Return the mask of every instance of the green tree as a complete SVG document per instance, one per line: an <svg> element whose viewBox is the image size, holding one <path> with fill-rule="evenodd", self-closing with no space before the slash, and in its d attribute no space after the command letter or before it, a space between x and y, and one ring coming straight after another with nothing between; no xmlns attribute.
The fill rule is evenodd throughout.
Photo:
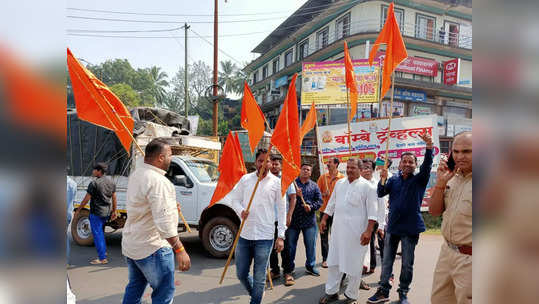
<svg viewBox="0 0 539 304"><path fill-rule="evenodd" d="M122 83L118 83L111 86L110 87L111 91L127 106L130 107L134 107L143 105L140 95L130 86L128 84Z"/></svg>
<svg viewBox="0 0 539 304"><path fill-rule="evenodd" d="M220 62L220 67L218 84L223 87L226 93L233 93L240 94L243 92L244 82L246 78L242 70L239 69L237 65L233 63L229 60Z"/></svg>
<svg viewBox="0 0 539 304"><path fill-rule="evenodd" d="M169 85L167 72L161 71L161 67L153 66L148 70L150 78L152 81L152 92L157 102L161 102L167 93L166 89Z"/></svg>

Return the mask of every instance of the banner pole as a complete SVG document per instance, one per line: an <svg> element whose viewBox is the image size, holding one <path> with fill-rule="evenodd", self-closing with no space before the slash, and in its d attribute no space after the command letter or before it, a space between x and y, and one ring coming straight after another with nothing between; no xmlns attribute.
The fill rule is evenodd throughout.
<svg viewBox="0 0 539 304"><path fill-rule="evenodd" d="M385 166L384 164L385 169L388 169L388 163L389 165L388 158L388 152L389 148L390 136L391 126L392 112L394 97L394 80L395 74L396 73L392 72L392 87L391 94L389 111L388 126L385 157ZM381 185L385 185L386 180L384 177L381 181Z"/></svg>

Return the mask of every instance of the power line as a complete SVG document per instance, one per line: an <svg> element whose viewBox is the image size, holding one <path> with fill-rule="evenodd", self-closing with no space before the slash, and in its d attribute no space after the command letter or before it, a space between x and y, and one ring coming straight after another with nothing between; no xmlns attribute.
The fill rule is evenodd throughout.
<svg viewBox="0 0 539 304"><path fill-rule="evenodd" d="M106 21L119 22L140 23L144 23L167 24L173 24L184 23L184 21L174 21L152 20L146 20L124 19L108 18L94 17L78 16L72 15L68 15L67 18L76 19L91 20ZM252 19L246 20L237 20L219 21L219 23L242 23L253 22L266 21L280 19L286 17L275 17L273 18ZM198 24L213 24L213 21L189 21L189 23Z"/></svg>
<svg viewBox="0 0 539 304"><path fill-rule="evenodd" d="M213 17L213 14L186 14L164 13L147 13L137 12L115 11L107 10L91 9L75 8L69 7L68 10L80 11L89 12L106 13L115 14L134 15L157 16L164 16L187 17ZM289 13L286 11L274 11L276 12L255 13L233 14L219 14L219 16L244 16L263 15L283 13Z"/></svg>
<svg viewBox="0 0 539 304"><path fill-rule="evenodd" d="M236 59L219 48L217 49L226 56L237 62L240 66L244 64L243 63ZM213 47L213 43L212 43L208 40L190 28L189 30L199 37L205 41L210 45Z"/></svg>
<svg viewBox="0 0 539 304"><path fill-rule="evenodd" d="M90 32L86 33L68 32L67 35L71 36L88 37L92 37L115 38L128 38L149 39L153 39L153 38L157 39L180 38L186 38L183 36L137 36L115 35L102 35L98 33L94 34ZM263 31L259 32L255 32L235 34L229 34L219 35L219 38L235 37L242 36L246 36L258 34L266 34L270 31ZM204 38L213 38L213 36L198 36ZM187 37L190 38L195 38L193 37Z"/></svg>
<svg viewBox="0 0 539 304"><path fill-rule="evenodd" d="M79 33L132 33L153 32L170 32L179 30L183 28L183 25L182 27L178 27L167 29L144 30L99 30L79 29L67 29L68 32Z"/></svg>

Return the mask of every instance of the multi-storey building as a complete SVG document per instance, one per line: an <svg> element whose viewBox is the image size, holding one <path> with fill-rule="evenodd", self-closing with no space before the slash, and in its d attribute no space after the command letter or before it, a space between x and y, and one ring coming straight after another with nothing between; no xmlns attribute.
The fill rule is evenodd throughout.
<svg viewBox="0 0 539 304"><path fill-rule="evenodd" d="M449 149L453 135L464 129L471 129L472 106L472 11L471 0L396 0L395 13L409 56L407 64L395 72L395 100L393 112L403 116L431 114L439 115L440 138L442 153ZM347 41L352 59L368 58L369 51L385 22L390 1L354 0L343 1L321 0L309 0L252 50L261 55L244 68L255 96L272 127L276 121L292 75L297 72L301 78L302 62L342 60L343 56L343 39ZM337 124L346 122L346 108L323 106L318 109L326 124ZM388 93L382 102L382 109L378 109L378 104L361 105L358 112L364 113L363 117L380 117L387 113ZM460 58L457 82L451 85L444 81L444 62ZM299 97L302 83L299 79L296 85ZM304 118L307 108L301 111Z"/></svg>

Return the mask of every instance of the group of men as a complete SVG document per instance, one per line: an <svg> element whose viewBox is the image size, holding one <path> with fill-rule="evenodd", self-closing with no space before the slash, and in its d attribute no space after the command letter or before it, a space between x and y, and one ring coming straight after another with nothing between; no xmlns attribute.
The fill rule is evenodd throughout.
<svg viewBox="0 0 539 304"><path fill-rule="evenodd" d="M420 138L426 142L425 158L416 174L417 158L415 154L407 152L401 154L398 174L390 176L386 166L376 167L372 161L349 158L346 164L346 177L337 171L339 161L336 157L327 162L328 172L322 175L316 183L311 180L312 165L302 164L299 176L282 196L280 175L281 159L261 148L256 154L256 171L243 176L229 195L232 207L245 223L235 251L237 277L250 295L250 303L262 303L268 266L271 266L271 277L275 279L281 276L277 253L281 253L285 286L294 285L295 254L299 235L302 232L306 253L305 269L309 275L319 276L320 272L316 265L316 246L317 230L316 211L320 209L320 232L322 247L322 267L329 269L324 295L318 302L322 304L338 300L340 291L344 293L346 304L358 300L364 261L370 243L374 253L374 236L378 236L381 252L382 268L378 290L368 299L368 303L388 302L395 257L400 242L402 253L402 263L398 287L399 303L409 303L407 296L413 276L414 253L420 234L425 228L420 209L430 175L433 159L432 138L425 132ZM122 252L126 257L130 280L126 287L123 303L139 303L146 286L152 286L152 303L171 303L174 292L174 259L181 272L190 269L190 259L177 234L178 218L174 187L165 176L171 161L171 150L169 145L157 139L150 142L146 147L144 165L136 169L129 177L127 193L127 221L123 230ZM442 158L437 171L437 180L429 205L429 212L436 216L443 214L442 233L445 239L434 274L431 303L471 303L471 187L472 155L471 132L465 132L455 137L451 158L455 165ZM103 191L111 191L106 183L92 185ZM258 181L257 187L250 210L246 208ZM373 271L376 255L371 260L369 272ZM100 254L94 263L102 263L105 258ZM89 186L88 194L92 197L93 191ZM254 271L250 276L251 263Z"/></svg>

